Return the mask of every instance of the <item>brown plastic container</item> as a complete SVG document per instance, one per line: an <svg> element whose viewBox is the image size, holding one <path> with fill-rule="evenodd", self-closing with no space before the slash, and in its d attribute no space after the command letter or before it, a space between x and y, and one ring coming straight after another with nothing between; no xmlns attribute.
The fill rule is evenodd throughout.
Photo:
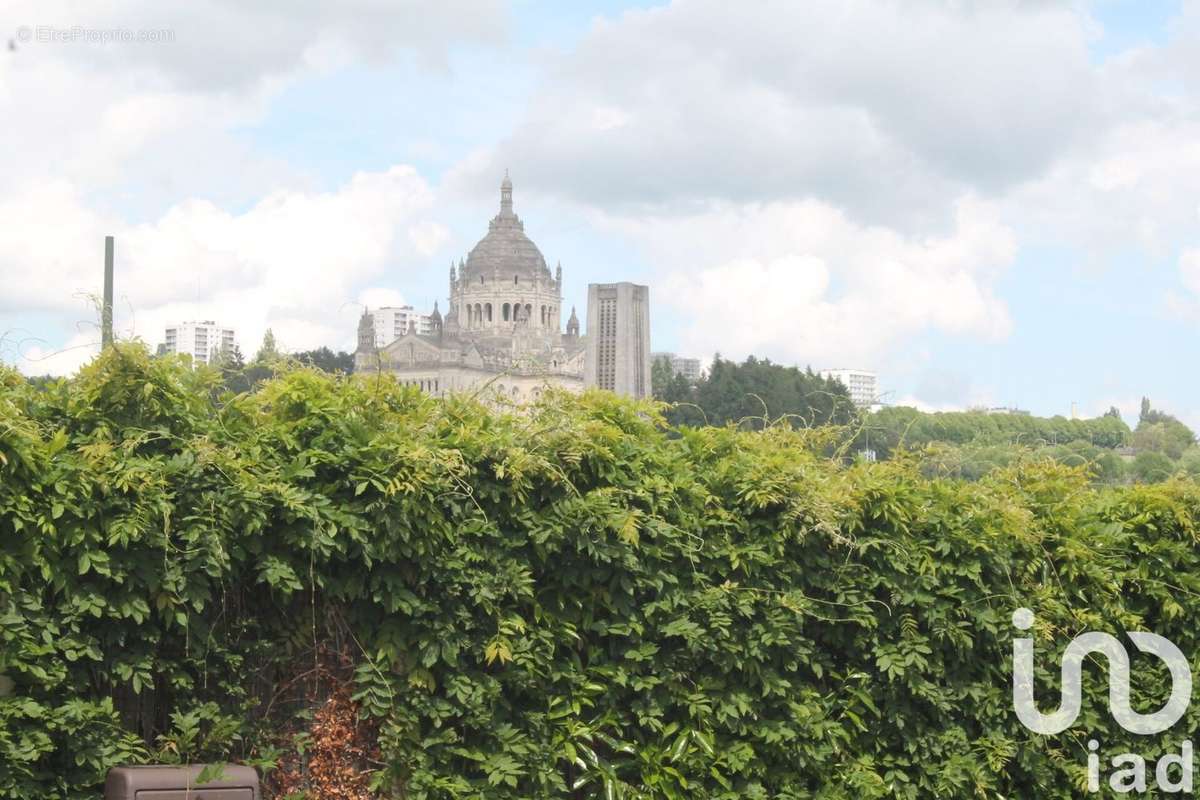
<svg viewBox="0 0 1200 800"><path fill-rule="evenodd" d="M260 800L260 787L257 772L252 767L225 765L220 778L197 785L197 779L205 765L184 766L134 766L114 768L108 772L105 787L105 800Z"/></svg>

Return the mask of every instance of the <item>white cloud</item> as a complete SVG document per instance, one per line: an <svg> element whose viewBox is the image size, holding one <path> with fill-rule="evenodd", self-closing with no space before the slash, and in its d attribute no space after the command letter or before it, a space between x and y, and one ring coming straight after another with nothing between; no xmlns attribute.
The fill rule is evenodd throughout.
<svg viewBox="0 0 1200 800"><path fill-rule="evenodd" d="M1200 248L1184 249L1178 259L1178 273L1181 286L1181 290L1168 290L1164 299L1164 307L1167 313L1179 320L1194 323L1200 319Z"/></svg>
<svg viewBox="0 0 1200 800"><path fill-rule="evenodd" d="M4 44L20 25L32 28L36 38L0 52L0 220L0 332L10 332L1 355L32 371L68 369L87 358L96 314L80 297L99 293L103 236L117 236L117 332L157 342L169 321L217 318L238 328L241 346L252 351L268 324L285 347L351 344L357 311L343 308L385 270L428 257L448 236L444 226L426 214L432 202L431 188L408 167L359 174L335 191L314 191L302 170L256 149L239 132L260 122L280 92L296 81L348 63L378 62L408 51L436 69L457 43L495 43L507 36L508 12L498 1L382 4L356 0L335 6L312 2L265 6L214 0L173 7L140 0L114 0L85 8L65 1L18 2L5 8ZM173 41L159 43L38 42L37 26L173 30ZM87 331L64 342L32 340L16 329L31 317L42 320L46 338L79 324Z"/></svg>
<svg viewBox="0 0 1200 800"><path fill-rule="evenodd" d="M367 0L344 0L335 4L301 0L285 3L247 3L236 0L200 0L184 4L166 4L145 0L112 0L83 7L69 0L17 0L6 5L6 22L31 29L33 37L20 48L34 58L50 55L92 71L141 71L165 86L203 92L245 89L266 77L283 76L304 67L350 58L379 62L402 50L415 52L432 64L444 63L446 49L454 43L495 43L508 34L508 12L500 0L441 0L434 4L413 0L394 0L384 3ZM167 30L172 34L166 41L101 44L78 41L41 42L36 35L38 28L54 28L69 33L76 27L94 30ZM6 39L16 31L4 31Z"/></svg>
<svg viewBox="0 0 1200 800"><path fill-rule="evenodd" d="M747 206L724 206L696 215L631 219L610 217L604 224L639 242L665 279L655 288L654 302L674 306L685 321L681 345L687 352L710 353L717 350L730 357L769 353L774 359L815 365L850 364L872 366L914 334L931 331L996 340L1006 337L1011 325L1004 303L995 295L994 282L1016 253L1013 233L997 222L988 207L971 199L960 202L953 231L943 237L907 237L887 228L858 225L837 209L815 201Z"/></svg>
<svg viewBox="0 0 1200 800"><path fill-rule="evenodd" d="M1082 148L1062 158L1056 166L1041 177L1013 190L1004 200L1004 217L1021 230L1024 241L1068 245L1082 249L1093 261L1106 262L1115 254L1136 251L1160 259L1193 236L1197 220L1196 200L1200 193L1200 106L1196 106L1195 119L1170 114L1160 117L1131 119L1114 126L1086 148Z"/></svg>
<svg viewBox="0 0 1200 800"><path fill-rule="evenodd" d="M579 46L556 62L522 125L497 150L483 172L492 176L505 165L520 165L524 185L593 205L678 208L713 199L747 202L813 197L841 207L854 219L875 223L937 225L965 190L993 193L1040 174L1062 154L1091 137L1104 119L1100 80L1086 53L1093 24L1070 7L1015 3L972 4L851 2L774 4L731 12L721 0L691 0L598 22Z"/></svg>
<svg viewBox="0 0 1200 800"><path fill-rule="evenodd" d="M428 254L447 236L443 227L423 217L434 199L429 186L409 167L396 167L382 173L360 173L334 193L281 191L271 194L242 214L232 214L205 201L191 200L174 207L154 222L132 225L91 212L64 184L41 187L0 205L0 217L16 218L18 226L0 228L0 284L11 288L1 301L10 309L63 312L78 308L77 293L99 291L103 233L117 234L116 314L119 331L156 344L169 321L215 318L238 327L242 349L253 349L266 327L272 327L282 346L292 349L350 343L359 306L353 302L363 286L397 265Z"/></svg>
<svg viewBox="0 0 1200 800"><path fill-rule="evenodd" d="M1185 287L1198 296L1200 296L1200 248L1194 248L1183 251L1179 259L1179 268L1182 281Z"/></svg>
<svg viewBox="0 0 1200 800"><path fill-rule="evenodd" d="M3 361L13 363L26 374L35 375L66 376L75 372L100 352L100 336L98 330L82 332L76 334L60 347L49 347L43 344L17 341L10 347L0 347L0 357Z"/></svg>
<svg viewBox="0 0 1200 800"><path fill-rule="evenodd" d="M400 307L407 304L403 294L396 290L391 288L372 287L359 292L357 299L358 305L373 309L383 307Z"/></svg>

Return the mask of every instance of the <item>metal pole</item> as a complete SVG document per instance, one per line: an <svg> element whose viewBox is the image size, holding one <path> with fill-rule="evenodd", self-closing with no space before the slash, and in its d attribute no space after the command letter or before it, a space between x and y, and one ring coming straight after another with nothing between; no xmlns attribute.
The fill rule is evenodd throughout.
<svg viewBox="0 0 1200 800"><path fill-rule="evenodd" d="M102 346L105 350L113 344L113 292L114 270L114 236L105 236L105 252L103 302L101 314Z"/></svg>

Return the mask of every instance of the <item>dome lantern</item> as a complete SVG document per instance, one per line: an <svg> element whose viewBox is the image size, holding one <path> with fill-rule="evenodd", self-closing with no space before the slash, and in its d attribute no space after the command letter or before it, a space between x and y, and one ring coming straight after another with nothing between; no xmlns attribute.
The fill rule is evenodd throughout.
<svg viewBox="0 0 1200 800"><path fill-rule="evenodd" d="M509 177L507 168L501 186L501 216L514 216L512 206L512 183Z"/></svg>

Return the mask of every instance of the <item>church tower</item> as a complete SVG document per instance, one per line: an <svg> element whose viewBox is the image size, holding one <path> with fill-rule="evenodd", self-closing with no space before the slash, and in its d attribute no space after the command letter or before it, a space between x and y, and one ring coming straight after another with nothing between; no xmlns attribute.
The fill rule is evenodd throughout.
<svg viewBox="0 0 1200 800"><path fill-rule="evenodd" d="M648 397L651 393L650 333L649 320L649 287L628 282L609 284L589 284L588 291L585 384L636 398Z"/></svg>

